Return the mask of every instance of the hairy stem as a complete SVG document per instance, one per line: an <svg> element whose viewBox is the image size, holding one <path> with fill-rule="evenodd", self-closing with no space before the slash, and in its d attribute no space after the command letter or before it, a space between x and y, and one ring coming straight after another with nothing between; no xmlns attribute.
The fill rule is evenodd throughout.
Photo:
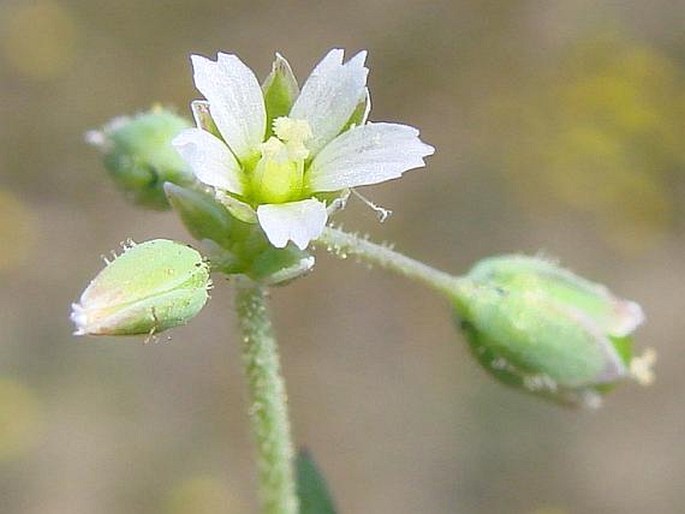
<svg viewBox="0 0 685 514"><path fill-rule="evenodd" d="M237 281L236 304L243 341L243 358L250 396L250 417L258 454L257 460L260 492L263 514L297 514L299 509L294 470L294 454L287 409L287 400L284 381L281 372L277 346L268 312L266 288L247 279Z"/></svg>
<svg viewBox="0 0 685 514"><path fill-rule="evenodd" d="M342 259L353 256L370 265L375 265L403 276L417 281L433 289L457 302L472 292L471 282L467 279L451 275L399 253L388 247L374 243L355 234L348 233L336 228L326 227L317 241L330 253Z"/></svg>

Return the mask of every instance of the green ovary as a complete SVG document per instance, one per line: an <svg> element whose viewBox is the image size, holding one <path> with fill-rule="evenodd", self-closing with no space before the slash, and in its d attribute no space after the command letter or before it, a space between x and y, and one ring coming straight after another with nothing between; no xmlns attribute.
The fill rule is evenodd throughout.
<svg viewBox="0 0 685 514"><path fill-rule="evenodd" d="M303 143L312 136L308 123L303 120L297 120L284 117L275 119L274 126L275 137L271 137L260 146L261 157L250 176L251 199L257 204L274 203L284 203L302 199L304 187L304 175L305 161L310 154Z"/></svg>

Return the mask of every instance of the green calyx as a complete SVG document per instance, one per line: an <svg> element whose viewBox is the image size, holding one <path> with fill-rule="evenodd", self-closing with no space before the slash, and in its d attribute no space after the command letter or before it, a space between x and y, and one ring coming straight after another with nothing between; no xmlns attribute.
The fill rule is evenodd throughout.
<svg viewBox="0 0 685 514"><path fill-rule="evenodd" d="M193 237L203 242L211 263L213 270L230 275L242 274L258 282L273 285L286 283L308 272L314 266L314 257L292 245L279 249L269 243L259 225L241 221L233 215L211 195L201 190L182 187L168 183L165 188L170 203L179 215Z"/></svg>

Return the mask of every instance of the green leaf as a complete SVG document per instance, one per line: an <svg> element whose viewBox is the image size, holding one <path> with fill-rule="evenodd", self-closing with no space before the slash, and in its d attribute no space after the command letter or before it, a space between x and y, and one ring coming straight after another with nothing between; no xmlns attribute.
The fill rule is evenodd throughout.
<svg viewBox="0 0 685 514"><path fill-rule="evenodd" d="M298 494L300 501L300 514L335 514L336 512L332 499L325 481L313 460L310 454L305 449L299 452L296 463L297 473L297 484Z"/></svg>

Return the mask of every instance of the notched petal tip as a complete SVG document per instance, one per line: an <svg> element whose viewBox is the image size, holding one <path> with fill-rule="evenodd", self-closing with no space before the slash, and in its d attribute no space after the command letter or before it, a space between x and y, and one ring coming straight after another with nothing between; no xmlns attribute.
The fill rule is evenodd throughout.
<svg viewBox="0 0 685 514"><path fill-rule="evenodd" d="M427 157L434 155L436 150L435 147L423 142L424 141L419 141L420 144L422 149L421 152L423 154L422 157L424 159ZM416 137L418 138L419 134L417 133Z"/></svg>
<svg viewBox="0 0 685 514"><path fill-rule="evenodd" d="M290 117L307 120L312 128L314 135L307 145L313 156L338 134L342 131L363 97L366 86L368 70L364 65L366 53L360 52L347 62L343 64L344 51L340 49L332 49L316 66L305 82L300 93L291 110Z"/></svg>
<svg viewBox="0 0 685 514"><path fill-rule="evenodd" d="M344 57L344 49L338 48L333 48L326 53L326 54L321 60L317 66L322 65L329 65L336 64L341 65L343 61Z"/></svg>
<svg viewBox="0 0 685 514"><path fill-rule="evenodd" d="M368 56L368 50L361 50L351 58L349 60L346 64L346 66L350 66L355 67L353 66L364 68L365 66L365 62Z"/></svg>
<svg viewBox="0 0 685 514"><path fill-rule="evenodd" d="M218 53L216 62L198 55L191 55L194 73L194 81L197 88L209 102L212 118L223 138L236 156L241 160L249 159L262 141L266 126L266 113L261 88L253 72L234 54Z"/></svg>
<svg viewBox="0 0 685 514"><path fill-rule="evenodd" d="M234 60L244 64L242 60L235 54L219 51L221 52L217 52L217 62L219 62L223 60Z"/></svg>
<svg viewBox="0 0 685 514"><path fill-rule="evenodd" d="M198 69L204 66L212 65L214 62L213 60L205 56L198 54L191 54L190 57L191 64L195 73Z"/></svg>

